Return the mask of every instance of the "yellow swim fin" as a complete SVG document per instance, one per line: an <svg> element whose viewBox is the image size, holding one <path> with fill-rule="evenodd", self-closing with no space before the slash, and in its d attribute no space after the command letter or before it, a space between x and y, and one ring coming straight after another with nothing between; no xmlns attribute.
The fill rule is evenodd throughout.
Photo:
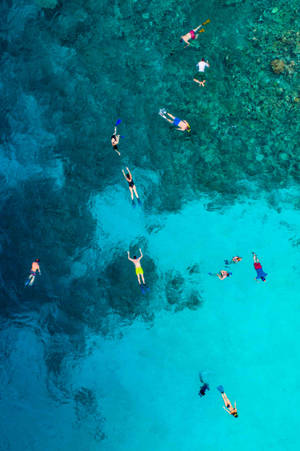
<svg viewBox="0 0 300 451"><path fill-rule="evenodd" d="M203 28L199 30L198 33L206 32L205 31L205 29Z"/></svg>
<svg viewBox="0 0 300 451"><path fill-rule="evenodd" d="M210 23L210 19L207 19L206 21L202 23L202 26L207 24Z"/></svg>

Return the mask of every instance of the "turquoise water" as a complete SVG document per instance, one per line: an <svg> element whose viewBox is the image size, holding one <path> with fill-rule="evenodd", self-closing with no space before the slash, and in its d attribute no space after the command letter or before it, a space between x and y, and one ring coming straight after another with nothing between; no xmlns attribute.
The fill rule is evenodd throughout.
<svg viewBox="0 0 300 451"><path fill-rule="evenodd" d="M298 396L299 284L299 105L299 14L297 2L243 1L177 2L170 0L116 2L98 1L15 0L1 3L1 143L1 269L0 344L1 409L0 450L107 450L194 450L261 449L298 450ZM145 277L151 291L142 296L126 251L136 252L142 247ZM156 114L161 107L191 123L191 134L177 132ZM193 47L183 50L178 37L209 17L211 21ZM133 209L121 169L129 165L143 204ZM244 259L232 267L233 277L222 282L207 274L222 269L224 260L238 254ZM204 56L210 63L204 90L192 82L196 64ZM232 419L223 409L217 386L223 384L231 402L237 401L239 419ZM42 273L31 290L23 288L33 258L40 257ZM121 117L121 159L111 149L110 138L116 118ZM266 284L256 283L251 251L256 251L268 276ZM211 388L200 400L198 372L202 370ZM270 63L276 59L284 61L284 73L275 74Z"/></svg>

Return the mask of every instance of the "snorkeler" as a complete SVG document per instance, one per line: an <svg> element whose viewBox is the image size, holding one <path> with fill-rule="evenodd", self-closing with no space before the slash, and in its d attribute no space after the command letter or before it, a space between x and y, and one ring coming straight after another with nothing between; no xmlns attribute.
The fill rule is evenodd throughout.
<svg viewBox="0 0 300 451"><path fill-rule="evenodd" d="M191 128L189 124L186 120L182 120L177 117L174 116L169 113L164 109L160 109L159 114L162 117L175 126L177 130L190 132L191 130ZM170 119L165 115L167 115L172 119Z"/></svg>
<svg viewBox="0 0 300 451"><path fill-rule="evenodd" d="M210 20L208 19L197 27L181 37L180 42L182 42L186 43L185 47L189 46L190 45L189 40L194 40L198 38L199 34L200 33L205 31L204 28L200 28L202 27L210 22ZM198 31L199 29L199 33Z"/></svg>
<svg viewBox="0 0 300 451"><path fill-rule="evenodd" d="M120 137L121 136L116 134L117 132L117 127L115 127L113 135L111 137L111 143L113 148L120 157L121 154L118 149L118 146Z"/></svg>
<svg viewBox="0 0 300 451"><path fill-rule="evenodd" d="M126 167L127 173L126 175L125 172L122 168L122 172L124 177L128 183L131 196L132 203L134 206L134 198L133 193L134 193L137 199L137 202L140 203L140 200L137 192L136 187L133 180L131 173L128 167Z"/></svg>
<svg viewBox="0 0 300 451"><path fill-rule="evenodd" d="M226 279L226 278L231 276L233 274L229 272L224 270L221 270L220 273L218 273L216 274L219 279L222 280Z"/></svg>
<svg viewBox="0 0 300 451"><path fill-rule="evenodd" d="M198 395L201 397L203 397L204 396L206 391L209 390L209 385L205 382L204 381L201 373L199 373L199 379L202 385L200 388Z"/></svg>
<svg viewBox="0 0 300 451"><path fill-rule="evenodd" d="M139 285L141 285L140 277L142 279L144 286L145 284L143 268L141 266L140 261L143 257L143 255L141 249L139 249L140 251L140 256L138 259L135 255L133 258L130 258L130 253L131 252L127 251L128 255L128 260L132 261L134 263L135 267L135 269Z"/></svg>
<svg viewBox="0 0 300 451"><path fill-rule="evenodd" d="M225 404L225 408L223 405L223 407L229 414L234 416L236 419L238 416L236 405L236 401L234 404L234 408L232 405L224 391L223 385L222 387L221 385L217 387L217 390L220 391L221 394Z"/></svg>
<svg viewBox="0 0 300 451"><path fill-rule="evenodd" d="M268 274L264 272L257 256L254 252L252 252L254 264L254 267L257 272L257 278L256 276L255 280L259 281L260 278L263 282L266 282L266 277Z"/></svg>
<svg viewBox="0 0 300 451"><path fill-rule="evenodd" d="M196 68L197 66L198 70L201 74L201 80L198 80L198 79L194 77L193 80L194 81L200 85L200 86L205 87L205 85L206 79L204 79L204 75L205 69L206 67L210 67L209 63L208 63L203 57L201 61L197 63Z"/></svg>
<svg viewBox="0 0 300 451"><path fill-rule="evenodd" d="M231 276L232 274L233 273L224 270L220 270L222 271L219 271L219 273L213 273L209 272L208 275L212 276L216 276L221 280L223 280Z"/></svg>
<svg viewBox="0 0 300 451"><path fill-rule="evenodd" d="M231 261L227 260L224 260L225 264L225 265L229 265L233 263L237 263L241 261L242 259L242 257L236 256L232 258Z"/></svg>
<svg viewBox="0 0 300 451"><path fill-rule="evenodd" d="M32 265L31 269L30 274L26 283L25 282L25 286L32 286L35 280L35 278L38 272L40 276L41 274L39 263L40 260L37 258L32 264Z"/></svg>

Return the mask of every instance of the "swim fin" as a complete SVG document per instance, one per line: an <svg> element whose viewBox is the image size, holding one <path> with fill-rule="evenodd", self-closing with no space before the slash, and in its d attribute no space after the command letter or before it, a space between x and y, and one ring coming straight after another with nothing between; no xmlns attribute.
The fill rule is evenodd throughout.
<svg viewBox="0 0 300 451"><path fill-rule="evenodd" d="M141 205L141 201L138 197L137 200L137 201L139 205Z"/></svg>
<svg viewBox="0 0 300 451"><path fill-rule="evenodd" d="M134 209L136 206L135 202L134 201L133 199L132 201L132 205Z"/></svg>
<svg viewBox="0 0 300 451"><path fill-rule="evenodd" d="M209 23L210 23L210 19L207 19L206 21L201 24L203 26Z"/></svg>
<svg viewBox="0 0 300 451"><path fill-rule="evenodd" d="M205 31L205 29L203 28L199 30L198 33L206 32Z"/></svg>
<svg viewBox="0 0 300 451"><path fill-rule="evenodd" d="M121 119L118 119L115 124L115 126L119 125L122 121Z"/></svg>
<svg viewBox="0 0 300 451"><path fill-rule="evenodd" d="M29 285L30 281L28 278L27 281L25 283L25 287L27 287Z"/></svg>
<svg viewBox="0 0 300 451"><path fill-rule="evenodd" d="M224 393L224 387L221 385L217 387L217 390L221 392L219 393Z"/></svg>
<svg viewBox="0 0 300 451"><path fill-rule="evenodd" d="M147 291L150 291L150 288L145 285L143 286L141 286L141 290L142 294L146 294Z"/></svg>

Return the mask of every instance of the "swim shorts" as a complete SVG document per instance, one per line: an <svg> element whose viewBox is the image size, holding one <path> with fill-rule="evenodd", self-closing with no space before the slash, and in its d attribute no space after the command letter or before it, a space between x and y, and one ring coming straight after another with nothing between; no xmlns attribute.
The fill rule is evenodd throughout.
<svg viewBox="0 0 300 451"><path fill-rule="evenodd" d="M261 264L259 262L255 262L254 264L254 268L257 270L262 268Z"/></svg>
<svg viewBox="0 0 300 451"><path fill-rule="evenodd" d="M173 123L175 126L179 126L179 124L181 121L181 119L177 118L176 116L173 121Z"/></svg>
<svg viewBox="0 0 300 451"><path fill-rule="evenodd" d="M199 80L200 81L206 80L207 77L206 76L204 73L205 72L199 72L195 74L194 77L194 78Z"/></svg>
<svg viewBox="0 0 300 451"><path fill-rule="evenodd" d="M191 39L195 39L195 34L194 30L192 30L190 31L191 37Z"/></svg>
<svg viewBox="0 0 300 451"><path fill-rule="evenodd" d="M136 270L136 275L143 275L143 271L142 267L137 267Z"/></svg>

